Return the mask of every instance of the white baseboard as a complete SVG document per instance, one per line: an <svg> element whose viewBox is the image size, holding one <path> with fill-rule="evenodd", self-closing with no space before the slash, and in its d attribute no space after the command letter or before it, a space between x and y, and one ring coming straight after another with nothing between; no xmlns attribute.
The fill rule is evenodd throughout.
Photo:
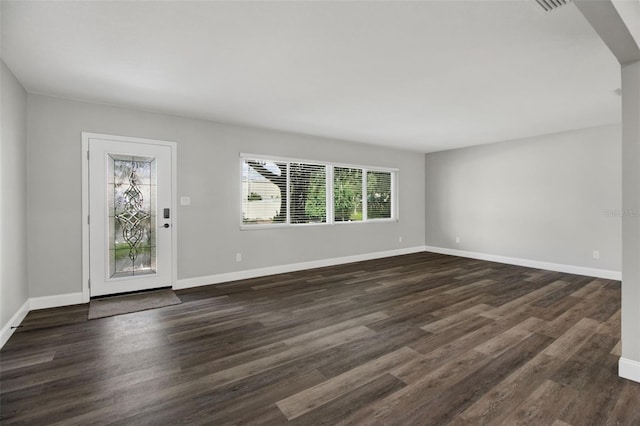
<svg viewBox="0 0 640 426"><path fill-rule="evenodd" d="M83 295L83 292L73 293L49 296L30 298L30 309L33 310L44 309L84 303L83 300Z"/></svg>
<svg viewBox="0 0 640 426"><path fill-rule="evenodd" d="M11 327L18 327L31 310L37 310L58 307L83 303L83 292L78 293L74 293L50 296L31 298L26 301L23 305L12 317L9 321L0 331L0 350L11 336L16 329Z"/></svg>
<svg viewBox="0 0 640 426"><path fill-rule="evenodd" d="M304 270L369 260L414 253L425 252L425 247L422 246L371 253L333 258L290 264L225 273L206 276L183 279L178 280L172 288L176 290L240 280Z"/></svg>
<svg viewBox="0 0 640 426"><path fill-rule="evenodd" d="M11 327L15 327L19 326L29 312L30 310L30 300L28 299L22 306L11 318L8 322L0 331L0 349L4 346L16 329Z"/></svg>
<svg viewBox="0 0 640 426"><path fill-rule="evenodd" d="M426 246L425 250L429 252L490 261L501 263L547 270L572 274L581 275L621 281L621 271L616 271L591 268L569 265L546 262L481 253L445 248L430 246Z"/></svg>
<svg viewBox="0 0 640 426"><path fill-rule="evenodd" d="M615 280L622 280L620 271L605 270L516 258L487 254L430 246L418 246L414 247L326 259L225 273L177 280L173 288L177 290L207 285L297 271L389 257L426 251L430 252L535 268ZM19 326L30 310L44 309L85 303L82 292L31 298L16 312L10 320L0 331L0 349L6 343L15 330L10 327ZM619 376L640 382L640 363L622 357L619 362Z"/></svg>
<svg viewBox="0 0 640 426"><path fill-rule="evenodd" d="M621 357L619 360L619 376L623 378L631 380L636 382L640 382L640 362Z"/></svg>

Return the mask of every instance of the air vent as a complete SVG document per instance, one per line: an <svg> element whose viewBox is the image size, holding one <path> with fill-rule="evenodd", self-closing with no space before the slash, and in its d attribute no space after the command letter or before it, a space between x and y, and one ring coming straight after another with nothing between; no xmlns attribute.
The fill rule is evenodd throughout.
<svg viewBox="0 0 640 426"><path fill-rule="evenodd" d="M541 7L547 12L552 11L571 2L571 0L531 0L533 1Z"/></svg>

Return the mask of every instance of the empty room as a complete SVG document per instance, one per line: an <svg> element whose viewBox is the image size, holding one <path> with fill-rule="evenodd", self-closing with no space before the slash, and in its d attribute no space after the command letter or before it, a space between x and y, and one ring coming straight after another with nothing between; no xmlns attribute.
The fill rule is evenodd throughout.
<svg viewBox="0 0 640 426"><path fill-rule="evenodd" d="M0 190L0 423L8 425L572 425L640 425L640 0L280 1L0 1Z"/></svg>

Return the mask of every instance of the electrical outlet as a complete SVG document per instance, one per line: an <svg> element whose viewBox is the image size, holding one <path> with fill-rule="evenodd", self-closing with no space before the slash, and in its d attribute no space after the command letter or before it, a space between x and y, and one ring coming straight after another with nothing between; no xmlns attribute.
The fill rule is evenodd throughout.
<svg viewBox="0 0 640 426"><path fill-rule="evenodd" d="M461 241L459 236L456 236L455 238L455 242L457 243L461 243L459 242Z"/></svg>
<svg viewBox="0 0 640 426"><path fill-rule="evenodd" d="M398 242L401 243L402 243L403 239L402 236L399 236Z"/></svg>
<svg viewBox="0 0 640 426"><path fill-rule="evenodd" d="M599 259L600 257L600 252L598 250L594 250L593 253L593 259Z"/></svg>
<svg viewBox="0 0 640 426"><path fill-rule="evenodd" d="M242 260L242 254L240 253L236 253L236 262L241 262Z"/></svg>

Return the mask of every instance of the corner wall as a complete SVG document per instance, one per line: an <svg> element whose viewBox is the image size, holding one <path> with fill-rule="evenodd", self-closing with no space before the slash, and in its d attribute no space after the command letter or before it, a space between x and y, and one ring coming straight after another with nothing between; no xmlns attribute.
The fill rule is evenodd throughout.
<svg viewBox="0 0 640 426"><path fill-rule="evenodd" d="M0 206L0 348L11 334L11 326L19 324L26 311L25 306L29 300L27 274L27 198L26 194L27 186L26 154L27 134L27 93L4 63L0 59L0 95L1 99L0 112L0 185L1 189Z"/></svg>
<svg viewBox="0 0 640 426"><path fill-rule="evenodd" d="M640 336L638 332L640 328L640 263L637 259L640 255L640 123L638 119L640 112L640 60L633 63L622 66L623 113L622 169L623 177L622 189L624 209L633 213L623 217L623 268L621 334L622 341L619 365L619 376L640 382Z"/></svg>
<svg viewBox="0 0 640 426"><path fill-rule="evenodd" d="M178 280L194 285L209 282L211 276L241 276L243 271L262 270L290 264L312 264L317 261L424 247L424 181L424 154L415 153L302 135L220 124L206 121L30 94L28 98L29 231L29 286L31 299L62 295L60 300L74 302L74 295L82 291L81 274L81 160L81 131L165 140L177 142L178 174L177 196L191 196L191 205L178 207ZM313 160L399 168L399 222L298 227L240 231L240 156L241 152ZM242 262L236 262L235 253L242 253Z"/></svg>
<svg viewBox="0 0 640 426"><path fill-rule="evenodd" d="M506 142L428 154L426 160L426 246L447 249L535 262L577 273L581 272L619 278L621 267L621 130L618 124ZM601 258L593 259L593 250L598 250Z"/></svg>

